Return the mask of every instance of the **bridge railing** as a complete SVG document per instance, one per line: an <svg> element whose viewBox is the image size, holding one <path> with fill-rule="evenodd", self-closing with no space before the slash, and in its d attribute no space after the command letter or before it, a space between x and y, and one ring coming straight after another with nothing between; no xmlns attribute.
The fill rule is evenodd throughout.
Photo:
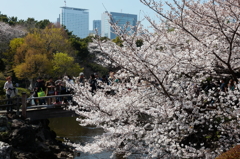
<svg viewBox="0 0 240 159"><path fill-rule="evenodd" d="M15 108L17 112L16 112L18 116L19 114L19 108L21 107L22 110L21 115L24 118L28 117L27 116L27 109L44 108L53 108L59 106L57 107L63 106L67 106L67 103L56 104L52 104L51 101L51 99L56 98L67 97L71 97L72 95L72 94L54 95L50 96L38 97L27 97L27 95L24 91L24 93L22 93L22 97L18 96L13 98L8 99L0 100L0 108L4 108L9 107ZM46 99L46 104L44 105L31 105L31 100L35 100L38 99ZM11 104L6 104L6 103L10 103Z"/></svg>
<svg viewBox="0 0 240 159"><path fill-rule="evenodd" d="M7 107L11 107L16 109L18 111L16 112L18 116L19 114L19 109L22 102L22 99L19 95L13 98L0 100L0 108L2 109Z"/></svg>

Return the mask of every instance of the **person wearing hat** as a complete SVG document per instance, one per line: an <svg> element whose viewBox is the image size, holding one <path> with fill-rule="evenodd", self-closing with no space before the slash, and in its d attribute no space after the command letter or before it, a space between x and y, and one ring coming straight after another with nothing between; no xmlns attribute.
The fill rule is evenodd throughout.
<svg viewBox="0 0 240 159"><path fill-rule="evenodd" d="M84 73L82 72L79 73L78 84L81 86L85 86L85 80Z"/></svg>

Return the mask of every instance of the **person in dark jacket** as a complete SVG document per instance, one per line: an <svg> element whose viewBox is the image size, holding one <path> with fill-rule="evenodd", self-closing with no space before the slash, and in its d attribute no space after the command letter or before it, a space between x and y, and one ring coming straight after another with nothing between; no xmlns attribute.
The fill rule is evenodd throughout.
<svg viewBox="0 0 240 159"><path fill-rule="evenodd" d="M45 89L45 81L40 77L38 77L34 87L34 93L35 91L34 96L34 97L38 97L38 92L43 91L45 91L46 87ZM40 106L41 105L46 103L45 100L46 99L41 99L37 100L35 100L36 105L37 103L38 105L38 100L39 102Z"/></svg>
<svg viewBox="0 0 240 159"><path fill-rule="evenodd" d="M91 92L94 93L96 91L97 87L97 81L94 74L93 73L90 77L89 82L91 88Z"/></svg>

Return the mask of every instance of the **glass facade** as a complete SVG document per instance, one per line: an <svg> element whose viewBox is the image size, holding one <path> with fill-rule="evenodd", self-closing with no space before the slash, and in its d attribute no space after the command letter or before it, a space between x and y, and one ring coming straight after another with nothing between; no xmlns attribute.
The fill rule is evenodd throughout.
<svg viewBox="0 0 240 159"><path fill-rule="evenodd" d="M60 7L61 9L60 20L60 24L66 26L66 27L70 32L71 30L73 34L81 38L84 38L88 36L89 32L89 13L87 9L74 8L70 7Z"/></svg>
<svg viewBox="0 0 240 159"><path fill-rule="evenodd" d="M122 13L110 12L111 17L112 17L111 21L115 23L122 28L125 28L126 24L130 25L131 26L136 26L137 22L137 15L131 14ZM110 19L107 11L102 14L102 28L101 36L103 37L107 37L111 39L115 39L117 35L113 33L113 29L111 27L109 21L110 23ZM130 27L128 27L124 30L129 31L131 30Z"/></svg>
<svg viewBox="0 0 240 159"><path fill-rule="evenodd" d="M101 17L101 37L106 37L110 38L110 22L109 24L110 19L107 12L104 12Z"/></svg>
<svg viewBox="0 0 240 159"><path fill-rule="evenodd" d="M93 20L93 32L96 33L95 29L96 30L97 29L98 36L99 35L101 35L101 20Z"/></svg>

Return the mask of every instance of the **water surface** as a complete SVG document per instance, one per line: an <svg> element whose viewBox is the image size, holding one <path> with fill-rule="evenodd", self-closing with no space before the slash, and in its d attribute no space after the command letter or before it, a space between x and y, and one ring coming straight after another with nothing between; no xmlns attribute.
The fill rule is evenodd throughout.
<svg viewBox="0 0 240 159"><path fill-rule="evenodd" d="M78 124L80 123L76 121L76 117L63 117L61 118L53 118L49 119L50 123L49 126L51 129L51 130L55 131L58 137L62 138L66 138L75 143L82 144L93 141L93 137L97 135L101 135L104 132L103 129L94 127L83 127ZM88 154L80 153L80 157L76 156L75 157L74 159L109 159L111 155L111 152L103 152L101 153L92 155Z"/></svg>

